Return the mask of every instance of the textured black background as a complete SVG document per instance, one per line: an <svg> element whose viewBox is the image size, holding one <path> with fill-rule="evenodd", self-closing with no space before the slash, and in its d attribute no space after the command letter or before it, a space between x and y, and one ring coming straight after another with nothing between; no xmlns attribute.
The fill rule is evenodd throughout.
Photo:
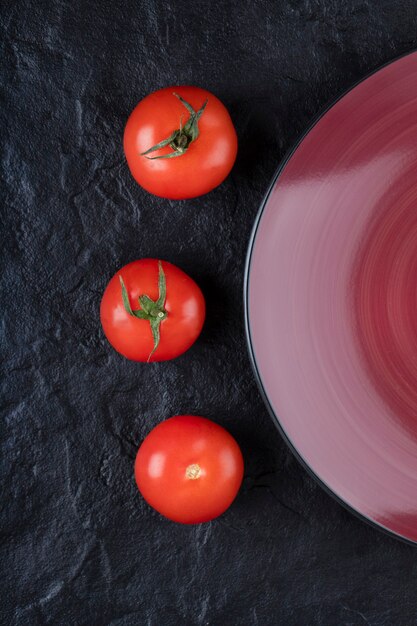
<svg viewBox="0 0 417 626"><path fill-rule="evenodd" d="M242 318L242 280L246 247L258 206L281 157L321 107L376 66L417 45L417 1L389 0L303 0L218 2L45 0L3 1L1 10L2 254L3 363L2 482L1 612L3 624L244 626L408 625L417 623L417 551L365 525L327 496L297 463L279 436L260 399L247 357ZM122 155L122 129L131 110L145 94L164 85L193 83L213 91L228 106L239 134L240 152L233 173L221 187L205 197L184 203L151 197L133 182ZM185 528L161 518L139 497L131 471L139 442L158 421L181 412L203 414L226 426L241 444L246 460L245 480L238 499L223 517L206 525ZM199 341L187 354L170 363L142 365L125 361L106 343L99 322L99 301L107 281L120 266L142 256L162 257L179 265L200 283L208 302L207 324Z"/></svg>

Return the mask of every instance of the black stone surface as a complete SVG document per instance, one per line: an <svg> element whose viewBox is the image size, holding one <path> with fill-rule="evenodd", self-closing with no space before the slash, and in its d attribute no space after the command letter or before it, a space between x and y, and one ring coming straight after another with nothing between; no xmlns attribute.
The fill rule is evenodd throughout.
<svg viewBox="0 0 417 626"><path fill-rule="evenodd" d="M2 466L1 623L6 625L219 626L409 625L417 623L417 550L368 527L332 500L303 470L283 443L259 397L247 356L242 317L242 279L247 242L259 204L281 157L317 112L344 89L382 63L417 46L417 2L402 0L309 0L220 2L37 0L4 0L1 6L2 341ZM164 85L197 84L214 92L228 106L239 134L240 152L233 173L222 186L204 197L184 203L154 198L134 184L122 155L122 129L131 110L145 94ZM132 466L137 447L149 430L165 417L187 412L205 415L228 427L241 445L247 462L242 492L225 516L205 525L186 528L163 519L143 502L134 484ZM207 324L198 343L187 354L169 363L142 365L125 361L106 343L99 322L99 302L107 281L120 266L142 256L162 257L179 265L200 283L208 302Z"/></svg>

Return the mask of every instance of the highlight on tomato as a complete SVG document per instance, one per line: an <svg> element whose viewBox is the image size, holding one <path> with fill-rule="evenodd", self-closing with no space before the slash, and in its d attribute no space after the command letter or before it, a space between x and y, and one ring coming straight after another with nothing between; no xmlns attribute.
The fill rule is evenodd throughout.
<svg viewBox="0 0 417 626"><path fill-rule="evenodd" d="M135 477L138 488L145 500L160 513L173 521L185 524L192 524L206 522L219 516L231 505L237 494L242 482L244 467L242 454L236 441L229 432L219 425L203 417L191 415L181 415L170 418L156 426L146 437L138 450L135 463Z"/></svg>
<svg viewBox="0 0 417 626"><path fill-rule="evenodd" d="M221 184L231 171L237 155L237 135L228 111L218 98L206 90L191 86L174 86L161 89L150 94L140 101L129 117L124 131L124 149L128 165L135 180L145 189L152 194L171 199L184 199L196 197L204 194Z"/></svg>
<svg viewBox="0 0 417 626"><path fill-rule="evenodd" d="M108 340L114 349L129 359L142 362L171 360L188 350L198 337L202 329L205 317L205 300L200 288L185 272L169 262L148 258L134 261L121 268L110 281L106 288L101 301L100 316L103 329Z"/></svg>

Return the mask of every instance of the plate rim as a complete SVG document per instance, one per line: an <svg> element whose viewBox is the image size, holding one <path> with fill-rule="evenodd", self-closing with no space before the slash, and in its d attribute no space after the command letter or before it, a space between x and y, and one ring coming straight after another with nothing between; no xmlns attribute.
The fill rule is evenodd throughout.
<svg viewBox="0 0 417 626"><path fill-rule="evenodd" d="M329 101L323 106L282 157L263 198L255 218L249 239L245 261L243 287L244 324L246 344L250 362L261 397L278 431L286 444L299 463L324 491L346 510L360 520L390 537L417 548L417 541L400 534L358 511L345 501L322 480L305 460L294 444L282 425L278 416L272 406L263 384L255 357L250 328L248 294L252 255L255 241L264 210L274 187L289 161L306 137L323 117L341 100L359 85L383 69L408 56L417 53L417 47L396 56L390 60L379 65L340 93L333 99Z"/></svg>

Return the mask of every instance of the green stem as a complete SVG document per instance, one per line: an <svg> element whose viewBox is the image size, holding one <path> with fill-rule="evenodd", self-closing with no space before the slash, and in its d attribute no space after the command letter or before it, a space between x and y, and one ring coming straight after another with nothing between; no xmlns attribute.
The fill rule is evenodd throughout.
<svg viewBox="0 0 417 626"><path fill-rule="evenodd" d="M206 107L208 100L205 101L200 109L196 112L190 104L179 95L173 92L173 95L176 96L188 111L191 115L183 127L181 116L179 129L174 130L170 136L140 154L151 160L158 159L167 159L182 156L188 149L192 142L198 138L199 132L198 123ZM168 146L174 151L167 154L153 157L147 155L160 149Z"/></svg>
<svg viewBox="0 0 417 626"><path fill-rule="evenodd" d="M159 272L158 283L159 295L157 300L153 301L150 297L145 294L138 297L141 308L136 310L132 309L129 298L128 293L121 275L119 277L121 285L122 299L126 313L139 319L147 320L150 324L153 339L154 343L153 348L147 360L149 362L152 356L158 348L160 340L160 324L167 318L168 314L165 308L166 294L166 280L164 271L162 266L162 262L159 259L158 264Z"/></svg>

